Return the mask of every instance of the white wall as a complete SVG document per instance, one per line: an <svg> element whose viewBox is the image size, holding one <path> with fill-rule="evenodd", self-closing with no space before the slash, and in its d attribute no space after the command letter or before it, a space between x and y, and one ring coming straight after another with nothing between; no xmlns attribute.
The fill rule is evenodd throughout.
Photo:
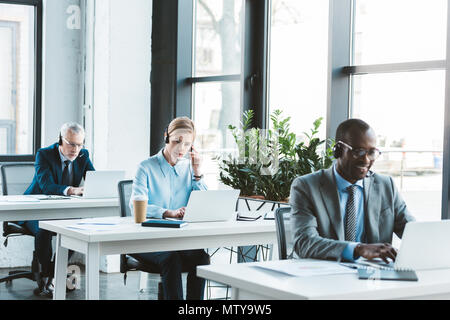
<svg viewBox="0 0 450 320"><path fill-rule="evenodd" d="M94 73L94 98L93 109L94 129L93 144L94 148L93 157L96 169L116 169L125 170L127 178L133 179L138 163L149 157L150 149L150 81L151 59L151 29L152 1L146 0L110 0L106 1L97 1L96 7ZM108 256L106 260L102 261L102 270L109 272L119 272L119 261L118 256Z"/></svg>
<svg viewBox="0 0 450 320"><path fill-rule="evenodd" d="M90 149L94 166L97 170L108 169L120 169L126 171L127 178L133 178L138 163L149 156L150 132L150 92L152 0L98 0L95 4L94 67L93 132L86 132L93 135L93 144ZM83 59L82 42L84 38L81 29L68 29L66 24L71 15L65 12L70 5L79 5L80 0L45 0L44 5L44 19L43 106L42 145L46 146L55 142L61 124L67 121L75 121L82 122L82 86L83 82L82 63ZM0 249L0 267L30 266L34 244L32 237L18 237L9 241L8 247ZM119 256L108 256L101 260L101 271L112 272L119 272ZM74 255L73 260L84 260L81 255Z"/></svg>

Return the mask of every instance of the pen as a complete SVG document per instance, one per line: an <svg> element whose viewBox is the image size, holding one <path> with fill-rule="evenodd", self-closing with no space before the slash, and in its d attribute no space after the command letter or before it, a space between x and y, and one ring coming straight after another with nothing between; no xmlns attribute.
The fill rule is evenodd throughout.
<svg viewBox="0 0 450 320"><path fill-rule="evenodd" d="M354 264L350 263L347 263L339 262L340 265L353 269L358 269L358 266Z"/></svg>
<svg viewBox="0 0 450 320"><path fill-rule="evenodd" d="M79 225L115 225L115 223L76 223Z"/></svg>

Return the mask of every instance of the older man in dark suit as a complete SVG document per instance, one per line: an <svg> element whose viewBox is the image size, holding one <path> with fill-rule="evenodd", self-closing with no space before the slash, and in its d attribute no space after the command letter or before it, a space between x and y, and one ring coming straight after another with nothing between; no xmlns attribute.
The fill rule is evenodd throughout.
<svg viewBox="0 0 450 320"><path fill-rule="evenodd" d="M85 176L87 171L93 171L95 170L89 158L89 152L84 148L85 131L78 123L65 123L60 130L59 142L48 147L38 150L35 163L35 175L31 184L24 194L69 195L83 195L83 187L79 187L81 181ZM39 287L35 291L35 295L48 296L52 296L51 284L53 277L53 271L54 267L51 261L52 257L52 243L51 245L52 234L48 231L39 228L39 221L26 221L18 223L25 226L35 237L35 250L42 269L42 279L38 282Z"/></svg>

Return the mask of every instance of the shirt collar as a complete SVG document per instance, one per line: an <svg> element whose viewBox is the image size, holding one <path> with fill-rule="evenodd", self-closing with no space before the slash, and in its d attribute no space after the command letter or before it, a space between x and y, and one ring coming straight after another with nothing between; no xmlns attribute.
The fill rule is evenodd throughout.
<svg viewBox="0 0 450 320"><path fill-rule="evenodd" d="M165 177L171 169L172 170L173 170L178 177L179 174L178 170L179 165L179 161L175 166L171 166L165 158L163 154L164 148L157 154L157 158L161 169Z"/></svg>
<svg viewBox="0 0 450 320"><path fill-rule="evenodd" d="M68 160L70 161L69 165L73 162L71 161L64 156L59 147L58 145L58 150L60 157L61 161L61 165L62 164L66 163L64 162Z"/></svg>
<svg viewBox="0 0 450 320"><path fill-rule="evenodd" d="M333 166L333 170L335 177L337 187L340 192L345 192L347 187L351 186L352 184L343 178L338 172L336 168L336 164ZM363 179L360 179L353 184L356 185L363 189Z"/></svg>

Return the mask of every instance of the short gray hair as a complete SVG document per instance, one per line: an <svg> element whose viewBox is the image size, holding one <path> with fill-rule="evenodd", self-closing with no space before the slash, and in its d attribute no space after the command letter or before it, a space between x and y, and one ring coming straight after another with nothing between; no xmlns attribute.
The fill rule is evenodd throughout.
<svg viewBox="0 0 450 320"><path fill-rule="evenodd" d="M83 136L85 135L85 131L83 127L79 124L75 122L69 122L64 124L63 124L60 130L60 135L64 138L69 130L73 133L76 134L82 134Z"/></svg>

